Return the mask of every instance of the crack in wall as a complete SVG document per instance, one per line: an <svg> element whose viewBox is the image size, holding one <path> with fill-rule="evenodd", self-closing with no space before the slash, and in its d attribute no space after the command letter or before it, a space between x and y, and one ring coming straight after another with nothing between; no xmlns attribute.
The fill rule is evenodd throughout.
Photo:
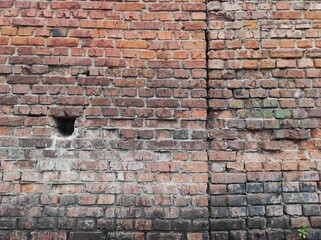
<svg viewBox="0 0 321 240"><path fill-rule="evenodd" d="M207 184L207 188L206 192L208 200L208 235L210 239L210 230L211 210L211 188L210 190L211 182L211 163L209 159L209 146L211 139L210 141L209 134L209 116L210 112L209 101L209 93L210 89L209 78L209 54L208 56L209 50L209 46L210 42L209 37L209 17L208 4L210 0L205 0L205 4L206 10L205 8L206 15L206 19L205 21L206 27L205 31L206 51L206 81L206 112L207 110L206 118L206 122L205 126L207 133L207 150L206 148L207 156L208 177Z"/></svg>

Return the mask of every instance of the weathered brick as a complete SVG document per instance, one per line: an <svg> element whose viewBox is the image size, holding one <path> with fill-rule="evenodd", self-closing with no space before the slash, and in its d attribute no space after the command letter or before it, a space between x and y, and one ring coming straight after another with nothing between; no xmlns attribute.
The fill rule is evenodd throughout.
<svg viewBox="0 0 321 240"><path fill-rule="evenodd" d="M249 207L249 215L252 216L264 216L265 214L265 207L263 206L251 206L253 207Z"/></svg>
<svg viewBox="0 0 321 240"><path fill-rule="evenodd" d="M273 139L292 139L301 140L310 138L310 131L308 130L297 130L299 131L293 130L275 130L273 134Z"/></svg>
<svg viewBox="0 0 321 240"><path fill-rule="evenodd" d="M289 218L285 217L274 217L276 218L272 218L268 219L267 224L268 227L276 228L287 229L289 228Z"/></svg>
<svg viewBox="0 0 321 240"><path fill-rule="evenodd" d="M317 216L315 215L319 216L321 213L320 206L318 205L303 205L303 215L308 216Z"/></svg>
<svg viewBox="0 0 321 240"><path fill-rule="evenodd" d="M285 212L290 215L300 215L298 216L302 215L302 209L301 205L288 205L286 206L285 207Z"/></svg>
<svg viewBox="0 0 321 240"><path fill-rule="evenodd" d="M284 179L288 181L317 181L319 180L319 176L318 172L294 172L294 171L292 172L284 173Z"/></svg>
<svg viewBox="0 0 321 240"><path fill-rule="evenodd" d="M19 117L1 117L0 120L0 126L21 126L23 123L24 119Z"/></svg>
<svg viewBox="0 0 321 240"><path fill-rule="evenodd" d="M281 203L282 199L281 196L278 196L274 194L249 194L247 197L249 204L257 205L266 204L274 204Z"/></svg>
<svg viewBox="0 0 321 240"><path fill-rule="evenodd" d="M251 172L247 173L247 179L250 181L281 181L282 177L282 176L281 172Z"/></svg>
<svg viewBox="0 0 321 240"><path fill-rule="evenodd" d="M213 183L241 183L246 181L246 174L242 173L214 173L216 174L212 174L211 177Z"/></svg>
<svg viewBox="0 0 321 240"><path fill-rule="evenodd" d="M45 24L45 20L43 19L34 19L24 18L20 18L18 19L13 19L12 21L12 25L15 26L30 26L28 27L33 26L38 27L46 25Z"/></svg>
<svg viewBox="0 0 321 240"><path fill-rule="evenodd" d="M210 229L213 230L228 230L245 229L246 227L245 220L243 219L231 219L221 220L223 219L216 220L212 219L210 223Z"/></svg>
<svg viewBox="0 0 321 240"><path fill-rule="evenodd" d="M3 229L16 229L17 225L17 221L14 219L1 219L0 222L0 228Z"/></svg>
<svg viewBox="0 0 321 240"><path fill-rule="evenodd" d="M106 238L105 237L103 233L95 232L97 233L93 232L89 233L81 232L71 232L69 235L70 239L74 240L79 239L79 240L92 239L102 240Z"/></svg>
<svg viewBox="0 0 321 240"><path fill-rule="evenodd" d="M247 224L248 228L251 229L265 229L266 225L266 219L264 218L250 218Z"/></svg>

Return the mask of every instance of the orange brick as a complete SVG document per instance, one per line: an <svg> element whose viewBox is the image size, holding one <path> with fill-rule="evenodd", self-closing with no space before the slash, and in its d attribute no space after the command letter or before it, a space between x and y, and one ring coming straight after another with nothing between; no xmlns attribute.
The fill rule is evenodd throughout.
<svg viewBox="0 0 321 240"><path fill-rule="evenodd" d="M175 59L187 59L188 57L188 52L184 51L175 51L173 57Z"/></svg>
<svg viewBox="0 0 321 240"><path fill-rule="evenodd" d="M11 27L13 28L2 28L1 31L2 36L13 36L17 35L18 31L18 30L19 29L15 28Z"/></svg>
<svg viewBox="0 0 321 240"><path fill-rule="evenodd" d="M145 49L149 46L148 45L147 41L141 40L126 40L128 41L122 40L120 40L116 42L116 47L119 48L128 48L141 49Z"/></svg>
<svg viewBox="0 0 321 240"><path fill-rule="evenodd" d="M304 14L304 18L307 19L321 19L321 17L318 11L308 11L310 12L305 12Z"/></svg>
<svg viewBox="0 0 321 240"><path fill-rule="evenodd" d="M272 12L271 14L271 18L274 19L289 19L287 20L294 19L301 19L302 14L300 13L302 12L296 11L275 11L277 12Z"/></svg>
<svg viewBox="0 0 321 240"><path fill-rule="evenodd" d="M47 46L53 46L70 47L77 47L79 42L79 39L73 38L48 38L47 41Z"/></svg>
<svg viewBox="0 0 321 240"><path fill-rule="evenodd" d="M255 40L245 40L244 45L246 48L251 49L257 49L261 46L260 45L259 41Z"/></svg>
<svg viewBox="0 0 321 240"><path fill-rule="evenodd" d="M18 35L23 36L29 36L33 35L34 29L32 28L18 28Z"/></svg>
<svg viewBox="0 0 321 240"><path fill-rule="evenodd" d="M172 39L172 33L170 32L159 32L158 35L158 39L163 40L167 40Z"/></svg>
<svg viewBox="0 0 321 240"><path fill-rule="evenodd" d="M258 27L258 22L254 21L243 21L243 27L247 29L257 29Z"/></svg>
<svg viewBox="0 0 321 240"><path fill-rule="evenodd" d="M151 59L155 57L155 52L153 51L144 51L140 52L140 58L145 59Z"/></svg>
<svg viewBox="0 0 321 240"><path fill-rule="evenodd" d="M9 38L7 37L0 37L0 45L8 45L9 42Z"/></svg>
<svg viewBox="0 0 321 240"><path fill-rule="evenodd" d="M248 69L254 69L258 68L258 61L252 60L248 60L250 61L243 61L243 68Z"/></svg>

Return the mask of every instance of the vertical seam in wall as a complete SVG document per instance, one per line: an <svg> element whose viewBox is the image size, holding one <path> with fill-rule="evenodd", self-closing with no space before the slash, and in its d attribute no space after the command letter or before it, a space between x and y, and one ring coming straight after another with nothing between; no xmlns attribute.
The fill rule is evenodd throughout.
<svg viewBox="0 0 321 240"><path fill-rule="evenodd" d="M208 54L209 50L209 38L208 36L209 32L208 25L209 27L209 23L208 4L209 0L205 0L205 11L206 15L205 26L205 34L206 50L205 48L206 54L206 105L206 109L207 113L206 118L206 123L207 143L207 150L206 148L208 178L207 183L207 190L206 192L208 200L208 237L210 240L210 227L211 211L210 198L211 200L210 193L211 173L211 164L209 160L209 147L210 143L209 132L209 116L210 112L209 103L209 93L210 89L209 80L209 58Z"/></svg>

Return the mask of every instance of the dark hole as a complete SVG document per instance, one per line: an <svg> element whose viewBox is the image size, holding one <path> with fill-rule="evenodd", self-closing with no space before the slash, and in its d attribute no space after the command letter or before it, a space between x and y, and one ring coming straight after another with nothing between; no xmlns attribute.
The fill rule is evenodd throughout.
<svg viewBox="0 0 321 240"><path fill-rule="evenodd" d="M59 133L63 136L71 136L73 134L74 130L74 125L76 118L77 117L55 117L56 127Z"/></svg>
<svg viewBox="0 0 321 240"><path fill-rule="evenodd" d="M52 29L52 37L66 37L67 35L67 29Z"/></svg>

